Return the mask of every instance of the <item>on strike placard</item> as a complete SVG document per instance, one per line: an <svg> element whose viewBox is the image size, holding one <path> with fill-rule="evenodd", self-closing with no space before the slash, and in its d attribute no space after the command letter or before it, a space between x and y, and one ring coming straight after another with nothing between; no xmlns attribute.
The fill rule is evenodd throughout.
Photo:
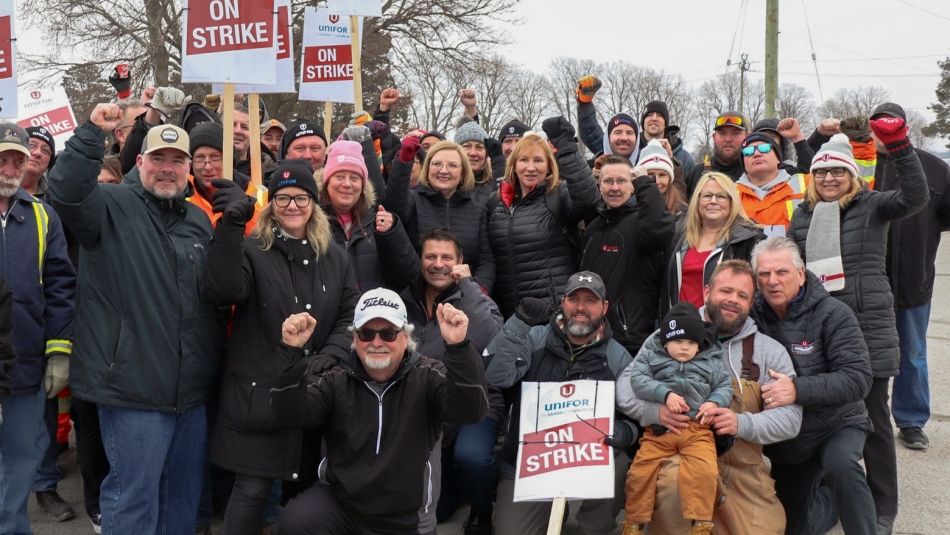
<svg viewBox="0 0 950 535"><path fill-rule="evenodd" d="M349 17L331 13L325 10L306 8L305 17L300 78L300 100L311 100L347 103L354 103L352 50Z"/></svg>
<svg viewBox="0 0 950 535"><path fill-rule="evenodd" d="M235 84L235 93L257 93L261 94L276 93L296 93L296 81L294 69L293 35L293 28L290 16L291 9L290 0L275 0L277 15L276 78L276 84ZM223 93L223 84L213 84L212 91L216 93Z"/></svg>
<svg viewBox="0 0 950 535"><path fill-rule="evenodd" d="M14 0L0 0L0 118L15 118L18 112L17 97L17 83L14 41Z"/></svg>
<svg viewBox="0 0 950 535"><path fill-rule="evenodd" d="M274 0L185 0L185 22L183 29L182 81L192 83L223 82L257 84L274 84L276 80L277 28L277 14Z"/></svg>
<svg viewBox="0 0 950 535"><path fill-rule="evenodd" d="M563 497L569 499L601 499L613 497L614 483L614 461L612 449L602 443L604 437L612 433L614 406L614 383L610 381L595 381L586 380L563 383L547 382L522 382L520 436L514 495L514 501L539 501Z"/></svg>
<svg viewBox="0 0 950 535"><path fill-rule="evenodd" d="M76 119L65 91L60 85L52 88L24 88L19 97L19 113L16 122L20 127L43 126L53 134L58 153L65 147L65 143L72 135L77 126Z"/></svg>

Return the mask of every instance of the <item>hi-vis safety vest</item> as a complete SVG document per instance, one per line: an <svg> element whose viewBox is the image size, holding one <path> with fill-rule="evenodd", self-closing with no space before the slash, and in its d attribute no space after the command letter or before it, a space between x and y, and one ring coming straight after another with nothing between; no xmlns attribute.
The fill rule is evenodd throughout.
<svg viewBox="0 0 950 535"><path fill-rule="evenodd" d="M811 183L811 174L797 174L790 176L788 181L771 189L765 198L761 199L747 186L740 183L736 184L742 204L747 216L754 222L762 227L767 237L778 236L785 236L793 214L795 210L804 199L805 191Z"/></svg>
<svg viewBox="0 0 950 535"><path fill-rule="evenodd" d="M875 173L877 158L877 151L873 139L866 142L852 141L850 143L852 147L854 158L858 168L859 174L859 178L867 185L868 189L873 190L875 182Z"/></svg>
<svg viewBox="0 0 950 535"><path fill-rule="evenodd" d="M45 206L40 202L36 201L31 203L34 214L37 234L37 242L38 276L40 285L43 285L43 280L44 262L47 248L49 227L49 214ZM62 353L70 356L72 349L72 341L64 339L50 339L46 341L45 350L45 355L49 356L52 353Z"/></svg>

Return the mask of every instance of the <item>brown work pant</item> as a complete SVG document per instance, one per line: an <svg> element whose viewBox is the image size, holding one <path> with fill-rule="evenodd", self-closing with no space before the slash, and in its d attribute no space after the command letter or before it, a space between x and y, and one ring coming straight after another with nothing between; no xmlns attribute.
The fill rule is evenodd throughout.
<svg viewBox="0 0 950 535"><path fill-rule="evenodd" d="M625 488L626 498L626 522L632 524L648 523L651 519L655 501L657 476L663 460L677 454L681 457L679 480L682 514L685 519L712 521L718 478L717 458L712 432L709 428L692 421L679 435L669 432L656 436L649 427L645 431L627 477Z"/></svg>

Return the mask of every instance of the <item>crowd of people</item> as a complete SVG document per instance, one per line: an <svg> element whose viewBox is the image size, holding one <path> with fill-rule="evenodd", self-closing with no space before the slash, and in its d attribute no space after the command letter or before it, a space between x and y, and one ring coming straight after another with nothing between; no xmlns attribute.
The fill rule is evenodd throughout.
<svg viewBox="0 0 950 535"><path fill-rule="evenodd" d="M233 162L226 166L220 98L192 104L177 87L148 88L139 100L130 100L128 73L111 79L122 99L98 105L62 148L45 128L0 127L0 533L32 533L26 507L32 492L42 513L65 522L77 513L57 492L65 427L74 424L85 510L96 533L208 534L217 515L226 534L430 534L467 506L464 534L546 534L552 503L514 501L523 382L612 381L617 394L611 433L600 438L614 454L614 499L581 501L575 517L584 534L823 534L840 522L846 534L891 534L898 513L896 443L926 451L929 407L926 337L940 232L950 228L950 167L911 144L903 108L893 102L880 105L867 117L826 118L808 138L796 117L749 122L740 112L723 111L712 125L712 155L693 159L663 101L599 122L594 103L601 81L593 74L577 80L577 127L561 116L531 126L514 117L496 133L480 125L476 92L461 89L462 112L453 135L390 124L401 93L387 87L371 112L358 112L334 140L313 119L261 117L254 122L240 102L233 111ZM252 161L250 124L260 122L261 162ZM250 178L259 163L262 185Z"/></svg>

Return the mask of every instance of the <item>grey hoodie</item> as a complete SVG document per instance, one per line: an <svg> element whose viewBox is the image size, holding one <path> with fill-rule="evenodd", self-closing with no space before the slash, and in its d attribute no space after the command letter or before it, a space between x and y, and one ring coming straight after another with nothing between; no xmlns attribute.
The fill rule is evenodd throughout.
<svg viewBox="0 0 950 535"><path fill-rule="evenodd" d="M743 328L735 335L722 343L723 356L720 360L734 378L738 379L742 366L742 340L755 334L753 361L760 366L761 376L757 379L761 385L775 382L768 373L769 369L794 377L795 373L790 357L784 347L772 338L758 332L757 326L751 318L747 318ZM802 419L802 410L799 405L793 404L756 413L738 413L738 438L754 443L765 445L794 438L798 434ZM641 400L633 393L632 382L634 367L632 362L621 374L616 383L616 402L620 411L639 422L642 426L659 424L659 412L660 404ZM699 311L705 318L705 306Z"/></svg>

